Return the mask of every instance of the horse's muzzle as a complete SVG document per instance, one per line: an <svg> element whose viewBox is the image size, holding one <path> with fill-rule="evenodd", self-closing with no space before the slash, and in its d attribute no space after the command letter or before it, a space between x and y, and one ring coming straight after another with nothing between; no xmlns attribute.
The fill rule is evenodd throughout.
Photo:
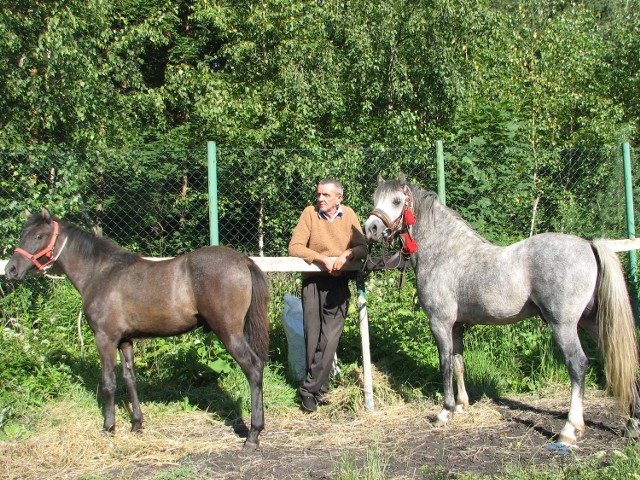
<svg viewBox="0 0 640 480"><path fill-rule="evenodd" d="M16 281L22 281L26 275L27 269L23 269L25 268L19 270L13 258L5 265L5 276L7 280Z"/></svg>
<svg viewBox="0 0 640 480"><path fill-rule="evenodd" d="M368 241L383 242L388 242L390 238L391 232L389 228L376 216L370 216L366 222L364 228L365 235Z"/></svg>

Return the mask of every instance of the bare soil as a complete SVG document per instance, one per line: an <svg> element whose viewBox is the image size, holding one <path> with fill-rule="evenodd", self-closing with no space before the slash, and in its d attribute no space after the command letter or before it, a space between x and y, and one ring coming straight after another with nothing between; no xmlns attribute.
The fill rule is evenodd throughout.
<svg viewBox="0 0 640 480"><path fill-rule="evenodd" d="M362 471L374 460L386 462L384 478L395 479L477 477L509 474L509 469L547 466L553 463L562 464L594 457L604 462L628 443L622 435L623 420L615 411L613 401L599 392L591 392L584 401L587 430L578 447L570 451L549 449L564 423L568 401L567 394L552 398L522 397L478 401L466 413L457 415L445 428L433 428L432 422L440 407L427 401L376 407L376 412L346 411L335 404L322 407L315 413L309 415L292 408L266 412L267 425L261 436L261 444L258 450L249 453L242 449L246 427L243 421L225 422L213 413L198 410L174 413L161 411L163 407L146 405L146 425L144 433L136 435L126 431L126 410L119 413L120 428L113 437L99 433L101 418L98 408L69 419L69 408L62 403L51 406L49 426L25 438L11 442L0 442L0 477L9 479L76 478L150 479L165 473L167 478L187 478L170 476L179 467L198 471L199 478L225 479L335 479L341 467L349 463Z"/></svg>
<svg viewBox="0 0 640 480"><path fill-rule="evenodd" d="M398 479L431 478L454 478L458 475L488 476L506 474L511 467L526 468L595 457L605 460L614 450L624 448L627 441L622 435L622 423L610 399L594 398L588 400L584 411L588 430L576 449L555 449L554 439L564 424L566 398L549 400L529 398L486 401L471 407L468 413L456 416L451 424L444 428L435 428L431 425L439 408L426 411L422 408L364 414L367 418L354 419L343 422L314 422L313 415L305 415L294 422L283 419L272 419L269 429L264 432L261 449L251 455L229 455L225 452L200 455L190 459L211 474L211 478L335 479L337 467L350 458L363 470L369 453L380 456L387 461L385 478ZM319 430L320 435L314 437L313 432Z"/></svg>

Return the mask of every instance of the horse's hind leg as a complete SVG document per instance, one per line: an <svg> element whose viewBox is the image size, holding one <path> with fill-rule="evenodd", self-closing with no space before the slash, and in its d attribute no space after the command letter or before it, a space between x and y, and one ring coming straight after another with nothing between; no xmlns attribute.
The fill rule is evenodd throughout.
<svg viewBox="0 0 640 480"><path fill-rule="evenodd" d="M223 341L228 351L240 366L248 381L250 387L251 397L251 426L245 444L245 448L250 449L255 449L259 444L259 434L264 428L263 397L263 374L264 362L254 352L242 333L226 336L219 333L219 338Z"/></svg>
<svg viewBox="0 0 640 480"><path fill-rule="evenodd" d="M469 397L465 387L464 376L463 342L463 337L465 326L462 324L455 324L453 330L453 355L452 359L453 363L453 374L456 380L457 394L455 412L458 413L462 413L469 405Z"/></svg>
<svg viewBox="0 0 640 480"><path fill-rule="evenodd" d="M134 363L133 346L131 341L127 340L122 342L119 346L122 366L123 379L131 401L132 432L139 432L142 426L143 417L137 393L135 372L134 367Z"/></svg>
<svg viewBox="0 0 640 480"><path fill-rule="evenodd" d="M570 444L575 444L578 438L584 434L585 426L583 415L583 406L584 386L585 376L588 360L582 349L578 334L576 324L569 322L559 324L550 323L554 338L558 345L564 357L566 366L571 380L571 398L570 407L567 420L558 438L558 442Z"/></svg>
<svg viewBox="0 0 640 480"><path fill-rule="evenodd" d="M629 438L636 439L640 438L640 385L636 380L635 392L629 409L630 415L626 423L624 431L624 435Z"/></svg>
<svg viewBox="0 0 640 480"><path fill-rule="evenodd" d="M630 414L625 426L624 433L626 437L635 439L640 438L640 385L636 381L635 392L629 406L629 412ZM587 331L594 341L599 342L599 335L598 326L595 315L592 314L583 318L582 318L579 325L586 331Z"/></svg>

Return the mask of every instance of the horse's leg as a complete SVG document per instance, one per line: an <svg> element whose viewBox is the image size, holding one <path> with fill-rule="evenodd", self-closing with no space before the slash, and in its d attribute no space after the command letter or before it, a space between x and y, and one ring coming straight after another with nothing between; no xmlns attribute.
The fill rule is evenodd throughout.
<svg viewBox="0 0 640 480"><path fill-rule="evenodd" d="M435 423L434 421L435 426L441 426L446 424L449 420L450 415L455 411L455 401L453 387L453 351L452 330L449 323L432 317L430 320L430 327L438 349L439 355L440 368L443 379L443 408L437 416Z"/></svg>
<svg viewBox="0 0 640 480"><path fill-rule="evenodd" d="M469 397L465 387L464 376L463 341L463 336L465 327L464 324L455 324L453 328L453 373L456 380L457 390L457 395L455 411L457 413L463 413L465 408L469 407Z"/></svg>
<svg viewBox="0 0 640 480"><path fill-rule="evenodd" d="M131 340L126 340L119 345L122 366L123 380L131 400L132 432L138 432L142 427L143 417L137 393L135 372L134 367L134 361L133 346Z"/></svg>
<svg viewBox="0 0 640 480"><path fill-rule="evenodd" d="M578 438L584 434L585 426L583 415L583 403L585 375L588 361L580 343L575 323L571 322L565 322L563 323L550 323L554 338L560 349L564 357L566 366L568 370L571 382L571 401L567 420L558 438L558 442L566 443L572 445L576 443Z"/></svg>
<svg viewBox="0 0 640 480"><path fill-rule="evenodd" d="M96 332L95 337L101 363L102 371L102 384L104 408L103 412L104 418L103 429L108 432L115 432L115 402L116 380L115 370L117 353L116 352L117 348L113 341L101 332Z"/></svg>
<svg viewBox="0 0 640 480"><path fill-rule="evenodd" d="M626 437L635 439L640 437L640 385L636 381L635 393L629 406L629 417L627 420L624 431ZM579 325L587 331L594 341L598 342L599 338L599 332L596 320L595 315L589 315L589 316L582 318Z"/></svg>
<svg viewBox="0 0 640 480"><path fill-rule="evenodd" d="M624 431L624 435L629 438L636 439L640 438L640 386L638 382L636 382L635 393L630 406L630 416L627 421L625 427Z"/></svg>
<svg viewBox="0 0 640 480"><path fill-rule="evenodd" d="M263 397L263 374L264 362L254 352L242 333L231 335L225 335L221 333L218 335L230 354L240 366L248 381L250 387L251 397L251 426L244 447L247 449L254 449L258 447L259 443L259 434L264 428Z"/></svg>

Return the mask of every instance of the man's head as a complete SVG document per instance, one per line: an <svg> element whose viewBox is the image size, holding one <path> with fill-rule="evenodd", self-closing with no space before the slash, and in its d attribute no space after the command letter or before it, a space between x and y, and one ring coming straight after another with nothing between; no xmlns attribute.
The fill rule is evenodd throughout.
<svg viewBox="0 0 640 480"><path fill-rule="evenodd" d="M317 204L319 211L320 211L329 216L334 215L343 199L343 187L337 180L331 179L325 179L318 182L317 193Z"/></svg>

